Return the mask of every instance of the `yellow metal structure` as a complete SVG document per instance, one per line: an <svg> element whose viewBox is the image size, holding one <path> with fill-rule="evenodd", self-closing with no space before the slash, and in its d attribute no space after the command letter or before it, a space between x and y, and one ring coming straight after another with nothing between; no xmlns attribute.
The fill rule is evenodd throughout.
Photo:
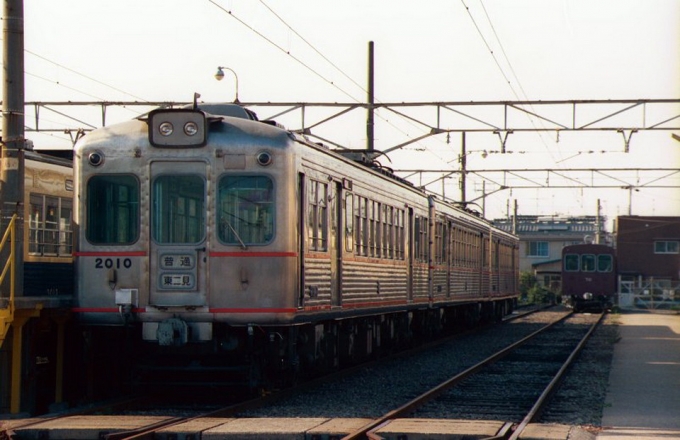
<svg viewBox="0 0 680 440"><path fill-rule="evenodd" d="M0 347L1 347L9 330L10 326L14 319L15 307L14 303L15 285L15 225L17 216L15 213L12 217L0 243L0 251L1 253L4 249L8 239L10 240L10 248L9 257L5 263L0 278L0 286L4 282L7 272L10 271L10 291L7 297L0 296Z"/></svg>

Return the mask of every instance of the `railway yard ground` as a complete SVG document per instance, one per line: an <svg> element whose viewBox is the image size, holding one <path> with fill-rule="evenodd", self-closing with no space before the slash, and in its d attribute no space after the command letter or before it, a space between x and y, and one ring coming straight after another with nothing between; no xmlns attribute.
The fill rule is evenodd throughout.
<svg viewBox="0 0 680 440"><path fill-rule="evenodd" d="M518 439L614 440L649 439L680 439L680 315L645 311L625 311L607 316L606 325L597 330L580 356L581 362L576 364L554 397L559 403L548 407L539 422L529 424ZM382 371L379 366L367 366L362 374L350 376L323 387L278 402L269 409L258 409L232 416L191 419L156 430L152 437L115 437L115 432L166 422L174 416L160 413L91 417L78 415L49 420L32 419L30 427L22 428L29 420L0 420L0 439L52 439L145 438L186 440L193 439L284 439L329 440L340 439L375 420L382 410L372 408L370 394L383 394L375 400L378 405L397 405L410 399L413 391L402 387L404 381L384 376L400 367L395 364ZM438 418L416 412L409 418L396 418L373 430L369 438L414 440L510 438L508 424L498 420L481 419L476 416ZM455 342L463 354L444 358L445 365L452 365L464 358L478 363L473 356L486 356L473 348L499 337L490 335L488 339L474 338L470 349L461 341ZM432 365L434 361L424 357L410 374L421 383L427 375L434 380L442 366ZM348 396L339 389L349 381L366 380L372 373L375 384L362 383ZM508 329L505 334L517 331Z"/></svg>

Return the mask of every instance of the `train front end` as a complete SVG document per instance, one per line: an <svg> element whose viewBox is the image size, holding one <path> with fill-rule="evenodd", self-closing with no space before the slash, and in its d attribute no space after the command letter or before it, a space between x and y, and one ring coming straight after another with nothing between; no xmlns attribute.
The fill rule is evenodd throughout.
<svg viewBox="0 0 680 440"><path fill-rule="evenodd" d="M562 296L567 300L567 304L573 307L575 311L601 310L611 308L614 303L617 290L617 280L615 250L609 246L597 244L578 244L564 247L562 251Z"/></svg>
<svg viewBox="0 0 680 440"><path fill-rule="evenodd" d="M297 307L298 256L297 252L294 155L294 142L289 133L273 125L252 120L252 114L237 106L219 106L208 109L158 109L139 119L93 131L76 144L75 175L76 197L75 218L79 221L76 257L77 283L77 305L74 310L82 323L91 326L131 327L139 338L153 345L179 347L197 343L225 349L240 344L235 335L252 333L257 326L276 326L293 320ZM223 115L207 113L211 110L222 111Z"/></svg>

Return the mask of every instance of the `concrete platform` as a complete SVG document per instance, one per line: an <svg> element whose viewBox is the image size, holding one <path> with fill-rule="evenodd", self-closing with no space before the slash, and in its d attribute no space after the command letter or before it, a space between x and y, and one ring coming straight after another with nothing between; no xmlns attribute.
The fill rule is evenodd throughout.
<svg viewBox="0 0 680 440"><path fill-rule="evenodd" d="M129 416L73 416L45 421L22 427L19 421L8 423L5 429L10 429L22 440L81 440L100 439L107 434L130 430L171 419L170 417L158 416L147 416L131 415ZM12 423L17 426L12 429Z"/></svg>
<svg viewBox="0 0 680 440"><path fill-rule="evenodd" d="M619 315L620 324L619 329L621 338L615 347L609 381L609 387L602 422L603 429L597 436L598 440L680 439L680 315L660 312L630 311Z"/></svg>
<svg viewBox="0 0 680 440"><path fill-rule="evenodd" d="M321 425L329 420L325 418L269 418L265 420L254 418L246 418L242 419L234 419L226 423L221 424L202 432L201 440L224 440L228 439L257 440L273 439L286 440L305 440L306 432Z"/></svg>
<svg viewBox="0 0 680 440"><path fill-rule="evenodd" d="M373 431L378 437L384 440L397 440L401 439L416 440L469 440L484 439L496 436L500 433L505 424L504 422L494 421L449 420L427 419L396 419Z"/></svg>

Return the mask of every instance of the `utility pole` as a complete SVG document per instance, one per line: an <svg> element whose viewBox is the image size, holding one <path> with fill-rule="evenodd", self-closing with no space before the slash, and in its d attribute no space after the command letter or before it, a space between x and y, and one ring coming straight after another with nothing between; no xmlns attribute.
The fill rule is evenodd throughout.
<svg viewBox="0 0 680 440"><path fill-rule="evenodd" d="M367 149L371 154L374 150L374 41L369 41L368 66L368 70L367 105L367 124L366 128L367 132Z"/></svg>
<svg viewBox="0 0 680 440"><path fill-rule="evenodd" d="M465 131L461 131L461 145L460 166L461 168L460 179L461 203L465 204L466 200L466 155L467 157L466 148L466 135Z"/></svg>
<svg viewBox="0 0 680 440"><path fill-rule="evenodd" d="M15 290L19 293L23 292L23 249L24 225L23 221L24 195L24 151L26 143L24 129L24 23L23 0L4 0L3 38L3 53L4 73L2 113L3 117L2 128L2 153L0 192L2 224L5 228L13 214L17 214L15 229Z"/></svg>
<svg viewBox="0 0 680 440"><path fill-rule="evenodd" d="M601 208L600 200L598 197L597 202L596 224L596 229L595 244L600 244L601 242L601 235L602 233L600 224L601 222L600 214Z"/></svg>

